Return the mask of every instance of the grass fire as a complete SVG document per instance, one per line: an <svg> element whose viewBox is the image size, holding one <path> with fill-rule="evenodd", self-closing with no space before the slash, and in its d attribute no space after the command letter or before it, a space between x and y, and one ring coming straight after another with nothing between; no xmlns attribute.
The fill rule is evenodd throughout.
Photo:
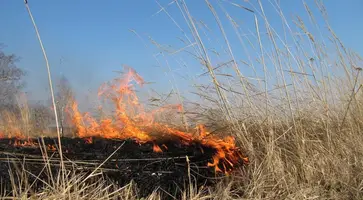
<svg viewBox="0 0 363 200"><path fill-rule="evenodd" d="M209 134L203 125L198 125L196 133L190 133L181 131L153 121L153 114L157 112L162 112L162 110L151 111L150 113L145 113L141 104L139 104L138 99L130 84L131 80L135 80L138 84L142 85L144 81L132 68L127 68L126 76L120 79L116 79L100 88L99 95L108 98L113 102L116 109L113 118L107 118L97 121L91 117L88 113L82 114L78 111L76 101L72 106L73 116L73 121L77 129L77 133L80 138L93 137L93 136L112 139L132 139L141 144L148 142L154 142L153 149L156 152L168 151L168 147L163 144L164 150L155 142L166 140L173 140L179 143L188 145L197 142L206 147L217 150L215 154L212 162L208 163L208 166L213 167L218 172L228 173L240 160L248 161L247 157L244 157L236 146L233 136L221 138ZM175 107L180 109L180 105Z"/></svg>
<svg viewBox="0 0 363 200"><path fill-rule="evenodd" d="M99 91L99 96L111 101L115 109L112 116L107 116L98 120L91 117L89 113L81 113L75 101L71 102L67 109L69 113L76 132L76 138L61 138L61 144L64 157L81 169L80 172L90 172L98 167L95 163L99 164L103 163L101 168L107 177L122 187L134 180L141 191L141 195L146 196L158 189L177 196L180 192L177 188L183 188L191 175L202 185L207 186L217 182L212 179L221 178L248 163L248 159L236 145L233 136L219 137L209 133L203 124L198 125L193 132L182 131L157 122L153 119L153 115L166 109L175 108L180 111L182 106L170 106L147 113L139 102L132 83L133 81L142 86L144 81L132 68L125 67L126 71L124 76L103 85ZM56 139L48 138L30 138L18 132L12 136L10 131L7 137L2 136L0 143L0 151L3 152L2 158L6 160L20 159L19 154L27 161L26 165L33 174L40 174L39 167L45 152L53 154L52 162L59 156ZM9 167L3 164L0 176L7 181ZM16 153L9 159L10 152ZM80 160L83 164L77 164ZM114 156L108 158L109 154Z"/></svg>
<svg viewBox="0 0 363 200"><path fill-rule="evenodd" d="M66 1L0 1L0 199L119 200L169 200L306 199L363 199L363 67L362 48L357 41L361 40L362 14L360 1L341 1L217 0L194 1L190 0L122 1L78 1L70 3Z"/></svg>

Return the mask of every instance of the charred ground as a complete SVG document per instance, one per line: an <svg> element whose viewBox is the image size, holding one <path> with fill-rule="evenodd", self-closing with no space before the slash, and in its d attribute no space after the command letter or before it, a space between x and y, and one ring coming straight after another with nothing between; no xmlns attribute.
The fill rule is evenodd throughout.
<svg viewBox="0 0 363 200"><path fill-rule="evenodd" d="M224 174L216 173L214 168L208 167L208 162L212 162L212 156L216 153L215 149L204 146L198 142L193 142L188 144L184 144L180 141L176 140L168 140L148 142L142 144L138 143L133 140L121 140L93 137L88 139L80 138L61 138L62 146L66 169L75 171L77 173L83 173L90 174L106 160L108 160L98 169L102 171L106 180L119 186L123 186L133 181L136 183L140 196L147 196L156 190L163 191L176 197L188 184L190 176L193 184L197 183L197 186L211 186L217 182L224 178ZM31 141L20 141L15 138L0 139L0 177L7 192L11 192L11 181L10 177L12 173L18 172L26 170L32 174L38 176L38 180L33 175L28 175L28 182L32 184L35 180L36 189L40 189L45 185L40 180L45 180L49 179L49 170L44 170L45 162L44 158L46 153L54 177L59 171L59 155L57 149L57 138L32 139ZM155 145L159 145L163 152L155 152L153 149ZM218 166L222 169L225 166Z"/></svg>

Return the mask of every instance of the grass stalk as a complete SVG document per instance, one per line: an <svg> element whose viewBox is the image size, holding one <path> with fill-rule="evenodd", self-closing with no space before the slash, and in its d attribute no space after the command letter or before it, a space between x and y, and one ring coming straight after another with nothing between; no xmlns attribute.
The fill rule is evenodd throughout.
<svg viewBox="0 0 363 200"><path fill-rule="evenodd" d="M60 160L61 164L62 177L63 187L65 187L65 182L64 177L65 169L63 161L63 154L62 150L61 137L59 128L59 124L57 110L57 106L56 106L54 94L52 80L51 76L50 67L47 55L45 50L36 24L31 11L27 0L24 0L25 6L27 10L32 23L36 33L45 61L47 70L49 84L50 90L50 96L51 94L53 108L56 125L59 149Z"/></svg>

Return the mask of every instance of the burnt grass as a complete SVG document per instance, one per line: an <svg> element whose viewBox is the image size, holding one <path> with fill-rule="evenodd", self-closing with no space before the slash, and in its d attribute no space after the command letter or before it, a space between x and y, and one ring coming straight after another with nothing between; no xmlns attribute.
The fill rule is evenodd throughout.
<svg viewBox="0 0 363 200"><path fill-rule="evenodd" d="M166 197L170 194L175 197L179 196L184 189L187 189L189 181L188 170L189 169L192 182L196 186L212 187L217 182L223 179L224 175L219 173L216 174L214 168L207 167L207 163L212 161L212 157L216 151L212 148L206 147L197 142L192 143L187 145L177 140L162 141L139 144L132 140L119 140L99 138L92 138L92 143L87 143L85 139L79 138L61 138L62 146L66 169L76 173L82 173L89 174L113 153L113 156L101 166L99 170L103 172L103 179L109 183L113 183L121 187L133 181L136 185L138 196L143 197L148 195L157 190ZM50 172L56 177L60 169L58 151L47 149L47 155L51 164L50 170L44 170L45 164L43 158L44 154L38 146L33 147L29 146L14 146L14 138L8 139L0 139L0 171L1 189L5 194L12 195L11 181L10 176L16 178L12 181L18 185L33 184L31 193L39 191L44 187L44 183L40 179L49 182ZM45 146L50 145L57 145L57 138L43 138ZM158 144L163 151L158 153L153 151L153 144ZM22 171L27 176L26 181L19 177ZM32 141L43 144L41 140L36 138ZM91 179L87 180L91 183L95 181ZM186 156L190 160L188 165ZM99 175L94 179L100 179ZM39 179L33 176L39 176Z"/></svg>

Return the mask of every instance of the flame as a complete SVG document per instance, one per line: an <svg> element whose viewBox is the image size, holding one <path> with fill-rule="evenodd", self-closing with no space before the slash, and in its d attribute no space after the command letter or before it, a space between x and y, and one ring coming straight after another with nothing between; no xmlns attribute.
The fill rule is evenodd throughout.
<svg viewBox="0 0 363 200"><path fill-rule="evenodd" d="M87 137L89 138L85 138L87 144L92 144L93 142L93 141L92 137Z"/></svg>
<svg viewBox="0 0 363 200"><path fill-rule="evenodd" d="M15 147L32 147L34 148L39 147L39 143L34 141L32 140L34 139L29 138L25 140L19 139L17 137L13 143L9 142L9 144L11 144ZM55 146L56 145L47 144L47 146L46 147L48 151L55 151L57 150Z"/></svg>
<svg viewBox="0 0 363 200"><path fill-rule="evenodd" d="M31 139L29 138L26 140L20 140L16 139L13 144L13 146L18 147L23 147L27 146L28 147L37 147L38 145L39 144L35 142Z"/></svg>
<svg viewBox="0 0 363 200"><path fill-rule="evenodd" d="M56 151L57 150L55 146L53 145L48 144L47 146L47 150L52 151Z"/></svg>
<svg viewBox="0 0 363 200"><path fill-rule="evenodd" d="M163 124L158 123L154 121L153 116L155 114L171 108L181 111L183 106L179 105L169 106L146 113L140 104L137 96L133 89L132 81L136 81L136 83L141 86L145 83L141 76L136 73L136 71L129 67L125 67L127 72L124 77L115 79L109 83L104 84L99 88L98 96L112 101L115 108L114 116L97 120L88 113L81 114L78 108L78 104L74 101L70 106L70 110L73 117L72 121L76 127L78 136L82 138L101 137L105 138L132 139L141 144L147 142L156 141L165 138L176 138L185 144L190 144L194 141L198 141L205 146L213 148L217 151L213 157L213 162L208 163L208 167L214 167L215 171L228 173L234 165L240 161L249 161L240 154L235 144L234 138L230 136L222 138L212 135L207 131L204 125L197 125L197 134L181 131ZM153 148L154 152L162 152L162 148L154 143ZM164 144L163 146L167 151L167 148Z"/></svg>
<svg viewBox="0 0 363 200"><path fill-rule="evenodd" d="M153 145L153 151L155 152L159 152L157 153L163 152L161 148L156 144Z"/></svg>
<svg viewBox="0 0 363 200"><path fill-rule="evenodd" d="M168 147L164 144L162 144L160 148L160 146L154 143L153 146L153 151L157 153L159 153L163 152L162 148L161 147L162 147L166 150L168 150Z"/></svg>
<svg viewBox="0 0 363 200"><path fill-rule="evenodd" d="M21 128L19 127L18 118L12 113L8 111L3 111L5 112L0 113L2 117L3 123L6 124L6 128L5 129L0 131L0 138L9 138L14 137L19 139L23 139L27 138L22 134ZM4 134L5 132L6 134L6 135Z"/></svg>

